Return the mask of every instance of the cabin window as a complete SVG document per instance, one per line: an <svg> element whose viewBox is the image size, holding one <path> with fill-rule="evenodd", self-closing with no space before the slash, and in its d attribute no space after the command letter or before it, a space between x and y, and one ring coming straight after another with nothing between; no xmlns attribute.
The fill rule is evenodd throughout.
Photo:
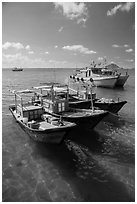
<svg viewBox="0 0 137 204"><path fill-rule="evenodd" d="M65 103L62 103L62 111L66 110L65 109Z"/></svg>
<svg viewBox="0 0 137 204"><path fill-rule="evenodd" d="M59 102L58 107L59 112L61 112L61 102L60 104Z"/></svg>
<svg viewBox="0 0 137 204"><path fill-rule="evenodd" d="M30 110L30 116L34 115L33 114L32 110L31 112Z"/></svg>

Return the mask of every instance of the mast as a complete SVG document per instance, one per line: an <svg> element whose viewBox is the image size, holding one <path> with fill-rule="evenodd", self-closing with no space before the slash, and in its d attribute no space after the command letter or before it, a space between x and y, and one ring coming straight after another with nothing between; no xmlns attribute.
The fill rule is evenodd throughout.
<svg viewBox="0 0 137 204"><path fill-rule="evenodd" d="M90 89L91 101L91 108L94 113L93 99L92 96L92 85L91 83Z"/></svg>
<svg viewBox="0 0 137 204"><path fill-rule="evenodd" d="M16 114L17 112L17 96L15 92L15 102Z"/></svg>

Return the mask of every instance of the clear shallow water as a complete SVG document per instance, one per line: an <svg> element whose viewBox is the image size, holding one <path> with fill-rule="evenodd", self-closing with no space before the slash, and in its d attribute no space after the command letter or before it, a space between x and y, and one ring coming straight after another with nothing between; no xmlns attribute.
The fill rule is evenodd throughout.
<svg viewBox="0 0 137 204"><path fill-rule="evenodd" d="M54 201L58 202L77 201L102 202L121 201L125 202L130 201L134 201L135 197L135 153L134 155L135 147L135 88L134 83L135 79L133 71L129 71L130 76L124 88L125 89L115 89L93 88L99 98L104 97L116 99L118 98L129 101L121 110L118 116L110 115L100 122L92 132L86 131L71 131L66 140L60 145L53 145L37 143L30 139L28 136L15 121L9 111L8 106L14 103L14 96L7 90L12 89L24 89L39 85L41 83L53 81L67 83L67 77L74 72L70 69L58 69L54 71L50 69L26 69L22 72L15 72L3 69L2 78L2 150L3 166L2 164L3 176L2 185L3 201L12 202L41 202Z"/></svg>

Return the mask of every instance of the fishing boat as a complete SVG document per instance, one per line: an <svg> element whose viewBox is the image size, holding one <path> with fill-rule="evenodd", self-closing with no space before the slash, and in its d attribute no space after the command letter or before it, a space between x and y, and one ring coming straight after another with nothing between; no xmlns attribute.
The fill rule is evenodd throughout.
<svg viewBox="0 0 137 204"><path fill-rule="evenodd" d="M94 106L104 110L106 110L112 113L118 113L121 109L127 102L126 100L122 101L121 102L118 97L118 100L109 99L103 98L99 99L95 99L94 104Z"/></svg>
<svg viewBox="0 0 137 204"><path fill-rule="evenodd" d="M74 80L78 81L82 79L88 83L89 85L93 80L94 86L99 87L110 88L114 88L118 78L119 77L115 75L113 76L109 76L98 74L94 74L90 68L88 68L84 69L79 70L79 72L74 75L71 75L70 78Z"/></svg>
<svg viewBox="0 0 137 204"><path fill-rule="evenodd" d="M78 127L85 127L91 129L95 127L108 113L108 112L103 110L85 109L70 108L69 105L69 90L67 85L52 86L46 85L48 86L44 86L32 87L35 89L40 90L40 94L42 95L43 107L46 113L50 114L53 116L61 118L60 117L67 121L76 123Z"/></svg>
<svg viewBox="0 0 137 204"><path fill-rule="evenodd" d="M93 105L95 108L99 108L103 110L106 110L112 113L118 113L118 111L128 102L126 101L120 101L119 97L117 100L103 98L99 98L101 99L96 98L96 94L91 92L90 94L91 89L90 91L85 85L85 91L80 91L80 89L76 91L71 88L69 89L74 92L76 93L74 94L69 94L69 106L73 108L90 109L92 105L91 102L92 99L93 101Z"/></svg>
<svg viewBox="0 0 137 204"><path fill-rule="evenodd" d="M127 102L126 100L123 101L110 99L102 98L98 99L93 100L93 106L97 108L99 108L103 110L106 110L112 113L118 113L121 109ZM91 100L89 99L81 99L76 95L71 95L70 98L69 102L69 106L73 108L81 108L90 109L91 107Z"/></svg>
<svg viewBox="0 0 137 204"><path fill-rule="evenodd" d="M10 110L15 119L20 125L29 135L30 137L36 141L48 143L54 143L58 144L62 142L67 132L76 126L76 124L71 122L65 121L60 117L60 118L54 116L54 117L49 114L45 113L44 108L42 107L37 95L33 90L30 90L26 89L28 90L23 90L15 92L14 91L15 99L15 104L9 106L9 110ZM29 94L29 99L31 96L31 98L28 102L24 101L23 102L24 98L28 97Z"/></svg>
<svg viewBox="0 0 137 204"><path fill-rule="evenodd" d="M12 70L13 71L23 71L23 68L14 67Z"/></svg>
<svg viewBox="0 0 137 204"><path fill-rule="evenodd" d="M87 81L87 83L88 83L93 80L94 84L94 86L100 87L111 88L119 87L123 87L127 80L129 76L127 72L124 74L118 73L118 69L119 67L114 64L107 65L103 64L102 66L100 62L99 65L100 66L102 67L97 67L97 64L93 63L91 63L91 65L82 69L78 70L77 70L75 74L70 76L70 78L76 81L79 81L81 78Z"/></svg>
<svg viewBox="0 0 137 204"><path fill-rule="evenodd" d="M99 73L104 76L118 76L117 80L115 84L115 87L123 87L127 80L129 76L127 72L124 74L118 73L117 69L112 69L111 67L111 69L106 66L107 67L102 68L104 69L100 68L92 68L92 72L96 74Z"/></svg>

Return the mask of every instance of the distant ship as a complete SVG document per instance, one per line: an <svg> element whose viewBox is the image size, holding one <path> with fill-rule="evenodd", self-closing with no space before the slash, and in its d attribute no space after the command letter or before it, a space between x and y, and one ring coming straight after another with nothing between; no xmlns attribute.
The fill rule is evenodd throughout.
<svg viewBox="0 0 137 204"><path fill-rule="evenodd" d="M23 71L23 68L14 67L12 70L13 71Z"/></svg>

